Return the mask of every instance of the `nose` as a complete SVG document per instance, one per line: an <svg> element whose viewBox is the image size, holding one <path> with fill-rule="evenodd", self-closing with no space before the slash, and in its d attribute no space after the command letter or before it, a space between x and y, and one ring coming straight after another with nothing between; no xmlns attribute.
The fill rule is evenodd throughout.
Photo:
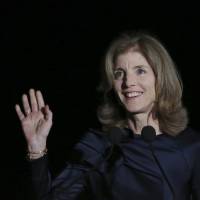
<svg viewBox="0 0 200 200"><path fill-rule="evenodd" d="M127 73L125 77L124 78L123 85L126 87L128 87L136 85L136 81L137 82L136 78L133 74Z"/></svg>

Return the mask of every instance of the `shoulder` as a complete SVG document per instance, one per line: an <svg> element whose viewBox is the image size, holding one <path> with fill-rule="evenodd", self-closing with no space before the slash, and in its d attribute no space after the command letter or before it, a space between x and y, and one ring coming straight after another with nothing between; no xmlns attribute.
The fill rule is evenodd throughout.
<svg viewBox="0 0 200 200"><path fill-rule="evenodd" d="M177 141L180 146L180 147L185 148L196 148L200 147L200 133L197 131L189 127L187 128L179 134L176 138Z"/></svg>
<svg viewBox="0 0 200 200"><path fill-rule="evenodd" d="M200 133L197 131L189 127L183 131L176 137L176 141L178 145L180 150L184 155L185 158L189 164L189 165L193 165L193 164L197 158L200 152Z"/></svg>
<svg viewBox="0 0 200 200"><path fill-rule="evenodd" d="M80 157L82 161L85 161L93 165L94 164L99 160L103 159L105 155L105 151L109 148L111 144L108 139L106 133L102 132L98 130L92 129L90 129L82 135L79 141L74 147L75 152L78 152Z"/></svg>
<svg viewBox="0 0 200 200"><path fill-rule="evenodd" d="M90 129L82 135L79 141L75 146L76 149L90 149L91 151L95 151L99 153L103 152L101 151L103 150L110 145L110 143L107 137L106 133L100 131L95 129Z"/></svg>

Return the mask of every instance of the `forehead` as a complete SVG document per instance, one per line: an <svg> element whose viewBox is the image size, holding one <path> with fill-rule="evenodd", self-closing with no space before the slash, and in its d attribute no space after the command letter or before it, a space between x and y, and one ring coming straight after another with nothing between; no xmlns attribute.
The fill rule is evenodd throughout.
<svg viewBox="0 0 200 200"><path fill-rule="evenodd" d="M120 67L126 67L131 66L129 67L138 66L147 66L151 67L150 66L148 62L141 52L137 51L127 51L127 52L120 54L116 59L114 68L115 66L115 68Z"/></svg>

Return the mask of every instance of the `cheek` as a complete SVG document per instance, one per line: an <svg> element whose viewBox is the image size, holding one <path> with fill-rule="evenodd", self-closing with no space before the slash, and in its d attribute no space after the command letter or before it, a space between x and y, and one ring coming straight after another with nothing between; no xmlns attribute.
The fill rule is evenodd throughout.
<svg viewBox="0 0 200 200"><path fill-rule="evenodd" d="M153 97L155 99L156 94L155 87L154 83L153 82L150 86L149 84L147 91L148 89L149 96Z"/></svg>
<svg viewBox="0 0 200 200"><path fill-rule="evenodd" d="M115 81L113 84L114 93L117 100L117 101L121 102L123 98L123 95L121 93L121 84L123 84L119 81Z"/></svg>
<svg viewBox="0 0 200 200"><path fill-rule="evenodd" d="M121 83L122 85L121 81L114 81L113 83L113 87L116 92L120 91L121 89Z"/></svg>
<svg viewBox="0 0 200 200"><path fill-rule="evenodd" d="M142 87L144 87L147 92L152 95L155 95L155 81L152 77L152 79L147 79L142 81Z"/></svg>

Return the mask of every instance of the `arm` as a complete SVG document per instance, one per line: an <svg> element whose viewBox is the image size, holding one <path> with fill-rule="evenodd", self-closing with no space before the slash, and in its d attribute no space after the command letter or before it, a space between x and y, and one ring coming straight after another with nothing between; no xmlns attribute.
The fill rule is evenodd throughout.
<svg viewBox="0 0 200 200"><path fill-rule="evenodd" d="M102 200L105 193L103 185L105 185L105 181L102 176L103 169L100 167L105 165L105 160L104 156L105 150L109 144L107 144L103 137L99 135L92 131L87 133L83 135L82 139L77 143L73 149L75 155L72 162L68 163L62 172L52 181L51 176L48 170L48 163L47 156L42 157L36 160L30 162L32 177L31 175L33 187L34 191L32 192L38 195L36 199L50 200L57 199L69 200L82 199L98 199Z"/></svg>
<svg viewBox="0 0 200 200"><path fill-rule="evenodd" d="M56 199L71 200L77 199L81 193L85 191L87 184L86 177L89 170L88 168L81 165L75 164L68 164L60 174L53 180L51 179L51 175L48 169L48 161L47 156L44 156L36 160L30 162L31 175L32 189L32 193L35 194L35 199L40 200L52 200Z"/></svg>
<svg viewBox="0 0 200 200"><path fill-rule="evenodd" d="M45 105L43 97L40 91L35 92L32 88L29 92L29 96L25 94L22 97L22 101L23 109L17 104L15 107L19 119L21 123L22 129L26 140L29 153L30 162L31 178L31 195L33 199L42 199L46 200L61 199L74 199L84 190L85 184L85 175L87 172L89 170L80 165L68 165L58 177L53 181L49 172L48 165L48 161L47 157L44 152L46 148L46 143L52 124L52 113L48 106Z"/></svg>

